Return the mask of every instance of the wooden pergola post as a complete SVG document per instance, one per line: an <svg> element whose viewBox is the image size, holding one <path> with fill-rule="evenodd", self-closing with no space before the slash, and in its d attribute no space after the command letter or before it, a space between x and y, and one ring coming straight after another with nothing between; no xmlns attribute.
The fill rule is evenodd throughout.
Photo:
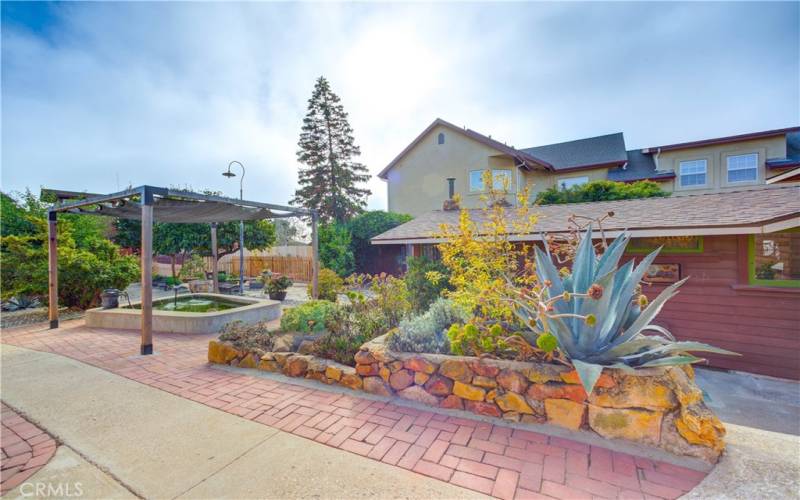
<svg viewBox="0 0 800 500"><path fill-rule="evenodd" d="M212 269L213 276L212 279L212 293L219 293L218 260L217 225L216 221L211 224L211 247Z"/></svg>
<svg viewBox="0 0 800 500"><path fill-rule="evenodd" d="M50 329L55 329L59 327L58 308L58 265L57 242L57 211L48 211L48 308L48 313Z"/></svg>
<svg viewBox="0 0 800 500"><path fill-rule="evenodd" d="M319 274L319 252L318 229L318 213L316 210L312 210L311 218L312 222L312 298L316 299L318 298Z"/></svg>
<svg viewBox="0 0 800 500"><path fill-rule="evenodd" d="M142 191L141 210L141 325L141 338L140 355L148 355L153 353L152 328L153 324L152 303L152 271L153 217L153 206L154 202L152 192L146 188Z"/></svg>

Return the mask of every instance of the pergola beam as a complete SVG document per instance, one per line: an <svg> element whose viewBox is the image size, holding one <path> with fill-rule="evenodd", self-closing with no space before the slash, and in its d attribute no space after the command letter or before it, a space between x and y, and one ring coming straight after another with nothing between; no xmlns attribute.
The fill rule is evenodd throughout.
<svg viewBox="0 0 800 500"><path fill-rule="evenodd" d="M51 329L55 329L59 327L58 306L58 265L57 242L57 212L49 211L48 214L48 307L48 315Z"/></svg>
<svg viewBox="0 0 800 500"><path fill-rule="evenodd" d="M153 351L152 328L153 324L152 303L152 257L153 251L152 247L153 239L153 196L147 189L141 201L142 218L141 227L141 339L140 355L151 355Z"/></svg>

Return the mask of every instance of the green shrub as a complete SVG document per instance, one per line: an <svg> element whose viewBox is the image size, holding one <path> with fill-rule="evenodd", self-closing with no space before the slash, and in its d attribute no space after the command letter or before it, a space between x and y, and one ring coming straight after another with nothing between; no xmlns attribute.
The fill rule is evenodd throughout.
<svg viewBox="0 0 800 500"><path fill-rule="evenodd" d="M510 346L506 342L508 336L501 325L496 323L489 326L478 324L468 323L465 325L455 324L451 325L446 335L450 341L451 352L456 355L479 356L485 354L496 354L503 351L508 351Z"/></svg>
<svg viewBox="0 0 800 500"><path fill-rule="evenodd" d="M323 268L319 270L318 285L319 300L326 300L332 302L336 302L338 293L340 292L345 282L333 271L327 268ZM309 297L313 299L313 284L309 283L307 291Z"/></svg>
<svg viewBox="0 0 800 500"><path fill-rule="evenodd" d="M355 264L353 252L351 248L351 236L348 228L344 225L336 223L322 224L319 227L319 255L320 261L323 266L336 272L339 276L344 277L352 273L355 268Z"/></svg>
<svg viewBox="0 0 800 500"><path fill-rule="evenodd" d="M83 239L79 246L74 236L74 226L68 218L59 222L58 268L59 276L58 288L60 305L75 308L86 309L99 303L101 291L106 288L124 289L131 283L139 279L139 263L135 257L120 255L118 246L99 236L89 237L87 233L81 235ZM47 222L43 219L30 217L35 230L32 235L13 235L0 238L2 296L4 300L12 297L25 298L38 298L45 304L48 299L48 267Z"/></svg>
<svg viewBox="0 0 800 500"><path fill-rule="evenodd" d="M192 255L189 259L184 261L179 273L179 278L184 281L188 281L200 279L200 280L205 279L205 259L198 255Z"/></svg>
<svg viewBox="0 0 800 500"><path fill-rule="evenodd" d="M662 190L659 184L653 181L639 181L631 183L627 183L604 180L596 180L590 182L565 189L555 186L540 192L537 196L535 202L543 205L618 200L669 196L669 193Z"/></svg>
<svg viewBox="0 0 800 500"><path fill-rule="evenodd" d="M295 307L284 310L281 320L280 326L282 331L295 331L307 333L323 331L330 316L336 308L336 304L332 302L324 300L313 300Z"/></svg>
<svg viewBox="0 0 800 500"><path fill-rule="evenodd" d="M386 332L389 327L387 319L382 313L381 309L375 305L374 301L362 300L356 300L348 304L337 306L330 315L326 324L328 332L314 342L313 353L318 356L333 360L350 366L354 366L354 355L364 343Z"/></svg>
<svg viewBox="0 0 800 500"><path fill-rule="evenodd" d="M434 301L438 299L444 290L452 289L449 283L450 270L440 261L434 260L421 256L419 257L409 257L407 261L408 268L404 278L409 294L413 310L418 313L426 311ZM430 273L437 273L437 279L431 279Z"/></svg>
<svg viewBox="0 0 800 500"><path fill-rule="evenodd" d="M438 298L425 313L400 322L398 329L388 337L388 346L393 350L401 352L435 353L446 354L450 352L450 342L444 332L453 324L466 322L469 317L465 311L449 300Z"/></svg>

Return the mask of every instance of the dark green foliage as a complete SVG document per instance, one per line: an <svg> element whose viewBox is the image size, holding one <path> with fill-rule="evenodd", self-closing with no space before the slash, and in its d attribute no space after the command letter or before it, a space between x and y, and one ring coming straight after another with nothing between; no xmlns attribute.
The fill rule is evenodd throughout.
<svg viewBox="0 0 800 500"><path fill-rule="evenodd" d="M27 210L16 201L15 199L4 193L0 193L0 236L19 235L19 236L36 234L36 225L28 218L32 215L30 209ZM38 217L45 217L42 212Z"/></svg>
<svg viewBox="0 0 800 500"><path fill-rule="evenodd" d="M367 168L354 160L360 155L360 149L355 143L352 129L348 122L348 115L344 110L337 95L333 93L328 82L324 77L320 77L316 82L312 95L308 102L308 111L303 121L302 130L298 144L297 158L304 166L299 173L299 185L292 202L304 207L318 210L322 221L327 222L345 222L364 209L370 190L358 186L367 182L370 177Z"/></svg>
<svg viewBox="0 0 800 500"><path fill-rule="evenodd" d="M450 274L448 268L439 261L420 256L407 258L407 271L404 278L406 282L414 311L418 313L421 313L427 310L433 302L437 300L441 295L442 291L452 289L449 283L449 278ZM432 272L438 273L439 279L431 280L427 274Z"/></svg>
<svg viewBox="0 0 800 500"><path fill-rule="evenodd" d="M139 267L137 259L120 255L118 246L103 238L97 225L93 233L91 222L86 224L86 216L59 217L58 253L59 305L84 309L99 303L100 292L106 288L124 288L139 278ZM4 236L0 241L0 251L2 255L2 299L13 297L35 297L46 303L48 298L48 266L47 221L35 210L24 210L33 230L29 234Z"/></svg>
<svg viewBox="0 0 800 500"><path fill-rule="evenodd" d="M584 184L564 189L557 186L546 189L537 195L535 202L544 205L618 200L669 196L669 193L662 190L659 184L653 181L639 181L631 183L626 183L604 180L596 180Z"/></svg>
<svg viewBox="0 0 800 500"><path fill-rule="evenodd" d="M320 332L324 330L329 317L336 308L336 304L332 302L324 300L313 300L285 310L281 319L281 331L293 331L309 333L312 332Z"/></svg>
<svg viewBox="0 0 800 500"><path fill-rule="evenodd" d="M350 248L354 256L356 272L365 272L370 270L369 265L371 261L377 255L378 249L370 243L371 238L411 220L411 215L376 210L362 213L349 221L348 226L351 236Z"/></svg>
<svg viewBox="0 0 800 500"><path fill-rule="evenodd" d="M321 224L319 227L319 252L321 265L336 272L339 276L344 277L352 273L355 269L354 256L351 247L351 235L346 225L335 223L329 224Z"/></svg>
<svg viewBox="0 0 800 500"><path fill-rule="evenodd" d="M329 332L315 342L313 350L315 355L336 361L350 366L354 366L354 355L364 343L379 335L384 334L389 327L387 319L382 310L371 301L361 302L356 301L349 304L337 306L329 317L326 325Z"/></svg>

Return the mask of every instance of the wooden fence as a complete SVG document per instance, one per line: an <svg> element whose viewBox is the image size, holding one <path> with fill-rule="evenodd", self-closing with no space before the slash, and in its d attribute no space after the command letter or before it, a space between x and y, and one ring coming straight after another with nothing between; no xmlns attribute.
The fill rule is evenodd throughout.
<svg viewBox="0 0 800 500"><path fill-rule="evenodd" d="M245 276L254 277L259 275L266 270L286 275L293 280L310 282L312 278L312 259L309 257L287 256L246 256L244 260ZM219 271L223 271L229 274L235 275L239 275L239 259L238 256L226 262L221 261L218 266Z"/></svg>

